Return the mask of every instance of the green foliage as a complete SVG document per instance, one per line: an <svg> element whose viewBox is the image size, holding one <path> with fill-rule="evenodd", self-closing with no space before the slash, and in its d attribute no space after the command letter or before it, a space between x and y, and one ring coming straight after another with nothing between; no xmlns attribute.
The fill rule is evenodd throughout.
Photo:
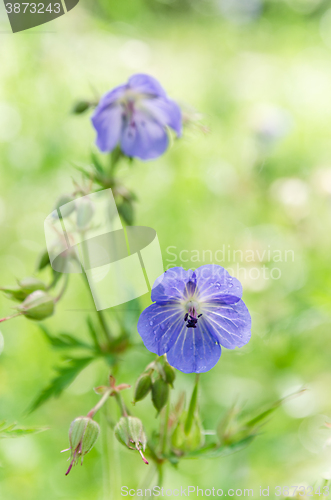
<svg viewBox="0 0 331 500"><path fill-rule="evenodd" d="M5 420L1 421L0 422L0 439L5 438L12 438L23 437L27 435L35 434L47 430L46 428L37 427L27 428L21 427L17 427L17 423L11 424L7 424Z"/></svg>
<svg viewBox="0 0 331 500"><path fill-rule="evenodd" d="M74 358L67 360L66 364L60 367L55 368L57 374L51 381L48 386L41 391L41 392L32 403L29 409L30 413L34 411L47 401L52 397L59 397L64 390L72 383L79 373L91 363L95 359L92 357L87 357L83 358Z"/></svg>

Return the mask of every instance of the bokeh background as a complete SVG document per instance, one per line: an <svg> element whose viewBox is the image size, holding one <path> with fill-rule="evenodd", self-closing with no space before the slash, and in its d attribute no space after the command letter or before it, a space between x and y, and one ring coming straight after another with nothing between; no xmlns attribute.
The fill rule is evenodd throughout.
<svg viewBox="0 0 331 500"><path fill-rule="evenodd" d="M145 163L137 161L121 170L123 181L137 193L136 223L156 228L161 243L165 266L176 257L175 264L190 268L215 260L215 252L223 248L254 252L255 263L225 258L221 264L230 269L240 263L245 301L253 316L252 340L242 350L224 351L219 364L201 379L200 405L205 429L212 429L235 401L250 412L305 386L308 391L280 408L250 447L230 457L212 460L183 461L177 469L166 469L165 487L195 485L204 488L257 488L276 485L313 485L331 477L331 463L327 443L331 430L324 432L323 423L331 414L330 258L331 172L331 2L320 0L99 0L83 0L67 15L39 28L12 35L1 3L0 8L0 283L5 286L34 273L36 259L45 246L43 223L60 194L72 191L72 178L81 179L74 165L88 165L95 136L87 114L79 118L71 113L73 103L81 98L94 99L138 71L155 75L194 121L161 159ZM100 361L88 367L62 395L26 417L26 409L54 374L53 367L61 362L61 353L52 351L37 324L21 318L0 325L0 420L49 427L44 433L17 439L0 440L0 499L13 500L104 499L109 485L104 482L101 442L67 478L64 474L67 464L60 450L66 448L69 422L90 409L98 399L91 388L104 382L108 370ZM87 312L94 318L95 312L79 277L72 277L67 293L47 325L53 333L66 331L85 338ZM109 432L111 498L119 499L122 484L136 489L146 469L138 455L119 446ZM141 346L124 355L117 380L132 384L153 356ZM157 424L150 401L135 407L148 430ZM193 386L194 376L178 373L174 397ZM263 278L262 267L281 269L279 279ZM12 303L0 296L1 317L10 314ZM272 262L267 252L280 251L284 262ZM131 333L137 345L141 341L134 326ZM285 262L285 250L292 250L294 257ZM148 296L139 301L141 309L149 303ZM180 250L188 250L183 256L189 262L180 262ZM130 405L132 392L123 395ZM252 267L261 272L248 274Z"/></svg>

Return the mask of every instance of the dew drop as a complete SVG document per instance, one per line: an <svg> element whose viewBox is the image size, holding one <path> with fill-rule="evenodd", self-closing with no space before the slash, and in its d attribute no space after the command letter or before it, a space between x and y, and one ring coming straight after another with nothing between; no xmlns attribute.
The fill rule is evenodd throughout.
<svg viewBox="0 0 331 500"><path fill-rule="evenodd" d="M234 286L232 285L234 284L230 283L228 284L229 288L232 288Z"/></svg>
<svg viewBox="0 0 331 500"><path fill-rule="evenodd" d="M150 326L153 326L153 321L151 321L149 322Z"/></svg>

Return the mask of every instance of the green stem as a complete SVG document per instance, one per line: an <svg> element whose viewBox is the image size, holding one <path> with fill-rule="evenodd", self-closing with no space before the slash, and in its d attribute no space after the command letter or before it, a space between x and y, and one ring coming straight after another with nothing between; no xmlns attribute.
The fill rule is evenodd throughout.
<svg viewBox="0 0 331 500"><path fill-rule="evenodd" d="M160 487L162 487L164 475L163 474L163 464L158 464L158 482L157 480L158 484L156 484Z"/></svg>
<svg viewBox="0 0 331 500"><path fill-rule="evenodd" d="M197 403L198 391L199 382L200 378L199 372L196 376L195 386L194 387L191 398L188 412L184 430L186 435L190 432L192 425L196 408Z"/></svg>
<svg viewBox="0 0 331 500"><path fill-rule="evenodd" d="M112 390L110 387L103 395L102 397L96 405L91 409L87 415L88 416L86 417L93 418L95 414L105 403L108 399L112 391Z"/></svg>
<svg viewBox="0 0 331 500"><path fill-rule="evenodd" d="M121 396L119 392L115 392L114 397L115 395L115 399L120 409L121 413L122 416L127 417L128 415L128 411Z"/></svg>
<svg viewBox="0 0 331 500"><path fill-rule="evenodd" d="M61 299L65 292L69 281L69 274L66 274L65 276L65 280L62 288L59 294L55 299L55 303L56 303Z"/></svg>
<svg viewBox="0 0 331 500"><path fill-rule="evenodd" d="M163 430L161 448L161 453L162 455L166 452L168 440L168 428L170 409L170 392L167 404L164 413Z"/></svg>
<svg viewBox="0 0 331 500"><path fill-rule="evenodd" d="M90 263L88 249L87 250L84 238L85 234L83 232L82 235L83 240L81 249L82 247L84 265L82 266L82 270L84 278L86 284L90 294L94 302L93 296L88 280L85 270L89 268L89 261ZM98 316L100 324L103 330L107 340L109 344L112 342L112 336L110 332L106 321L104 316L103 311L97 311Z"/></svg>
<svg viewBox="0 0 331 500"><path fill-rule="evenodd" d="M97 311L98 318L106 338L109 344L111 344L113 339L107 324L103 311ZM83 268L83 276L85 284L86 284L90 294L93 300L93 296L89 285L89 283L85 272Z"/></svg>
<svg viewBox="0 0 331 500"><path fill-rule="evenodd" d="M118 147L117 146L110 154L110 178L114 180L114 176L115 170L122 155L122 152L120 148Z"/></svg>
<svg viewBox="0 0 331 500"><path fill-rule="evenodd" d="M102 445L102 458L103 480L103 486L104 500L109 500L111 497L111 484L110 475L109 444L109 440L107 420L107 408L105 407L102 415L101 424L102 429L101 433Z"/></svg>
<svg viewBox="0 0 331 500"><path fill-rule="evenodd" d="M24 313L22 312L15 314L11 316L10 316L0 319L0 323L11 319L21 315Z"/></svg>

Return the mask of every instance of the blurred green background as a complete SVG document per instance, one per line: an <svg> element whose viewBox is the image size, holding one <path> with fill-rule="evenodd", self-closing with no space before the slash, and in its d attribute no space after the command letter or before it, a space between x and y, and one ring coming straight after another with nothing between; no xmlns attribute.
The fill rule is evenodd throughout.
<svg viewBox="0 0 331 500"><path fill-rule="evenodd" d="M67 15L39 28L13 35L0 5L0 88L0 284L9 285L33 272L36 259L45 246L43 224L59 194L72 191L72 178L80 179L74 165L88 165L95 136L87 115L76 117L70 113L73 103L81 98L93 99L137 72L150 73L160 80L170 96L182 104L190 115L200 114L198 123L187 128L183 137L160 160L144 163L138 161L121 171L122 180L137 193L136 223L157 229L165 265L173 264L168 247L177 257L175 264L190 268L208 262L218 249L254 250L255 262L226 259L220 264L230 269L245 268L237 273L244 286L244 299L253 316L252 340L245 348L233 351L224 350L219 364L201 379L200 405L205 429L213 429L225 411L236 401L250 411L305 386L309 391L280 408L250 447L228 458L182 462L177 470L168 467L164 484L169 488L192 485L202 488L255 488L279 485L311 485L331 476L331 459L326 441L331 435L322 431L323 415L331 417L330 255L331 229L331 3L323 0L150 0L83 0ZM32 400L51 378L61 354L51 351L37 324L20 317L1 325L0 386L0 420L50 427L45 433L18 439L3 439L0 443L0 498L6 500L103 499L105 490L101 443L65 478L66 461L60 450L67 447L69 423L76 417L87 412L98 400L91 388L105 382L108 370L100 361L86 369L59 399L51 401L31 415L24 416ZM86 336L85 316L96 316L79 276L72 276L69 288L55 315L46 322L52 332L66 331L82 337ZM147 468L136 454L124 449L109 436L112 498L118 499L122 484L136 489ZM132 383L154 356L142 347L124 355L117 381ZM150 401L135 407L148 430L157 424ZM182 389L191 391L195 376L178 373L173 399ZM283 263L268 259L268 250L282 252L292 249L294 257ZM262 266L281 269L280 279L263 279ZM0 296L1 317L10 314L12 303ZM186 250L185 259L200 251L200 261L180 262L179 251ZM149 296L141 299L141 308L149 304ZM137 343L141 342L134 327L131 334ZM132 390L123 395L130 405Z"/></svg>

